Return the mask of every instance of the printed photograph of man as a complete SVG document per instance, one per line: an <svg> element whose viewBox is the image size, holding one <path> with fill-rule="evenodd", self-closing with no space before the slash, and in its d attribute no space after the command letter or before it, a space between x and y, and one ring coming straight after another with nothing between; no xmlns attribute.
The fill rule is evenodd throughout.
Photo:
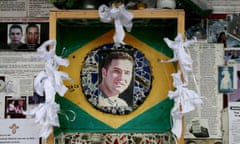
<svg viewBox="0 0 240 144"><path fill-rule="evenodd" d="M23 52L36 51L36 50L44 41L49 40L49 23L47 22L33 22L35 23L29 22L7 23L6 23L5 22L0 24L0 33L1 37L0 42L0 51L19 51Z"/></svg>
<svg viewBox="0 0 240 144"><path fill-rule="evenodd" d="M98 106L101 107L127 107L129 106L127 102L123 99L118 96L121 94L129 88L133 77L133 68L134 64L133 57L127 53L125 52L115 51L111 51L106 57L104 61L100 70L101 75L101 79L99 87ZM127 96L131 97L134 95L132 94Z"/></svg>
<svg viewBox="0 0 240 144"><path fill-rule="evenodd" d="M27 45L30 51L31 50L36 50L40 45L39 40L40 42L40 33L39 26L36 24L29 24L28 26L27 24L26 31L26 35L25 40Z"/></svg>
<svg viewBox="0 0 240 144"><path fill-rule="evenodd" d="M23 35L23 30L21 25L17 24L12 24L9 28L9 34L8 32L9 39L8 48L11 50L16 50L16 51L20 50L24 50L28 49L27 45L22 41Z"/></svg>

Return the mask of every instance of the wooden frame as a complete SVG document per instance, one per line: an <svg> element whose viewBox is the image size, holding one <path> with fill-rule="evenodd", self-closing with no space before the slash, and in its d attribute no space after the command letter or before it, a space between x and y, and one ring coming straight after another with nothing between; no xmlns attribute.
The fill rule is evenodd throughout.
<svg viewBox="0 0 240 144"><path fill-rule="evenodd" d="M55 10L50 12L49 21L49 39L56 39L57 35L57 19L99 19L98 11L96 10ZM134 15L134 18L153 18L172 19L177 19L177 32L182 34L183 35L184 34L185 24L185 12L182 10L171 10L165 9L167 10L133 10L129 11ZM54 142L54 134L52 133L47 140L47 144L53 144ZM183 144L184 142L184 140L183 135L178 141L178 143Z"/></svg>
<svg viewBox="0 0 240 144"><path fill-rule="evenodd" d="M57 11L59 10L55 11L51 11L50 13L50 17L49 22L50 20L49 28L50 26L49 33L50 34L49 37L51 39L55 39L56 37L56 20L60 18L63 19L73 19L71 18L78 19L85 19L83 18L92 19L98 19L99 17L98 12L94 10L65 10ZM178 22L178 33L184 34L185 24L185 12L182 10L131 10L133 11L129 11L134 15L134 18L160 18L165 19L176 18Z"/></svg>

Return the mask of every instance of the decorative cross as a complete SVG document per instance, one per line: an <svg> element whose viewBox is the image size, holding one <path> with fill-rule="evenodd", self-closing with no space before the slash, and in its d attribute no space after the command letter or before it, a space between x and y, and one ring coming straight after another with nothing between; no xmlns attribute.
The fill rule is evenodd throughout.
<svg viewBox="0 0 240 144"><path fill-rule="evenodd" d="M12 126L8 127L11 129L12 129L12 134L15 134L16 133L16 129L18 129L20 127L18 126L14 123L13 122Z"/></svg>

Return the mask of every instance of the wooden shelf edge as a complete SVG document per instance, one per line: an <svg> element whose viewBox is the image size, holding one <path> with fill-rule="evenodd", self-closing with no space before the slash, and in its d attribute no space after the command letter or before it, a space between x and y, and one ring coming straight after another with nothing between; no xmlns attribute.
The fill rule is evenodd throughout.
<svg viewBox="0 0 240 144"><path fill-rule="evenodd" d="M134 15L134 18L176 18L181 15L185 15L185 11L181 9L148 9L144 10L130 10L128 11ZM52 13L56 13L56 17L59 18L65 19L78 18L95 19L99 18L98 11L96 10L53 10L49 12Z"/></svg>

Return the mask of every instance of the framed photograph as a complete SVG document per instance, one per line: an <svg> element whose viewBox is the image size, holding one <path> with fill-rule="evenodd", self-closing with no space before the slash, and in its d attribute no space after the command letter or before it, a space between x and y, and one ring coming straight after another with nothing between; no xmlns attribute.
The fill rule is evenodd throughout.
<svg viewBox="0 0 240 144"><path fill-rule="evenodd" d="M26 96L17 97L9 96L5 96L5 118L26 118L26 115L23 114L23 111L26 111L27 106L26 103Z"/></svg>
<svg viewBox="0 0 240 144"><path fill-rule="evenodd" d="M209 19L208 22L207 27L208 25L208 42L211 43L222 43L224 47L225 48L229 47L229 46L227 42L228 37L227 32L228 23L226 19Z"/></svg>
<svg viewBox="0 0 240 144"><path fill-rule="evenodd" d="M0 51L36 51L37 48L45 41L49 39L49 30L48 23L46 22L4 22L0 24L0 33L2 36L0 42Z"/></svg>
<svg viewBox="0 0 240 144"><path fill-rule="evenodd" d="M228 31L228 47L240 48L240 28L239 30L240 25L239 23L240 19L240 15L238 14L229 14L228 17L228 29L227 27Z"/></svg>
<svg viewBox="0 0 240 144"><path fill-rule="evenodd" d="M233 84L234 70L233 66L219 66L218 69L218 82L219 92L222 93L229 93L233 92L234 89Z"/></svg>
<svg viewBox="0 0 240 144"><path fill-rule="evenodd" d="M120 47L115 47L113 43L109 43L101 46L89 52L89 53L85 59L81 72L82 86L85 95L90 103L95 107L105 112L115 114L127 114L131 112L140 106L144 101L150 91L151 87L152 80L151 69L148 61L145 57L144 54L129 45L123 45Z"/></svg>
<svg viewBox="0 0 240 144"><path fill-rule="evenodd" d="M240 35L239 26L240 26L239 22L240 18L239 14L228 14L225 19L209 19L208 22L208 42L211 43L223 43L225 49L226 48L239 48L240 46Z"/></svg>

